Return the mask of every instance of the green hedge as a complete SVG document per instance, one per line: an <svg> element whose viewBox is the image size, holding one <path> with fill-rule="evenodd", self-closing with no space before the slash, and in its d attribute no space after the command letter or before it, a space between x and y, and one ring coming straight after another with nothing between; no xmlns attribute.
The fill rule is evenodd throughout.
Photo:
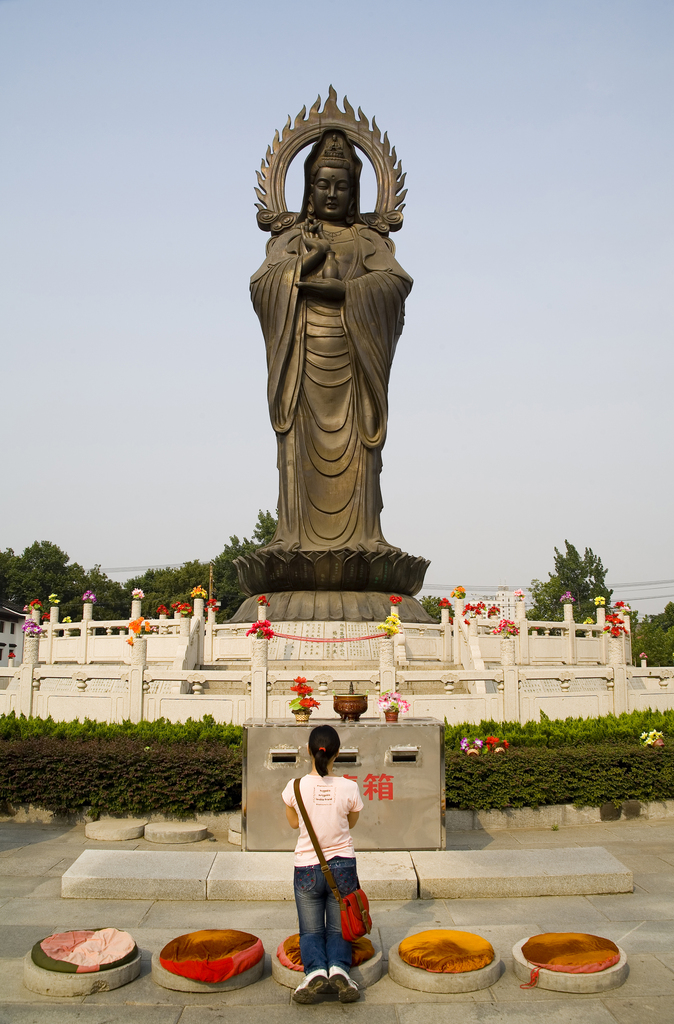
<svg viewBox="0 0 674 1024"><path fill-rule="evenodd" d="M537 748L512 748L506 753L489 753L472 756L451 752L446 754L446 796L447 806L482 810L569 803L579 806L600 806L609 801L621 802L628 799L637 799L645 802L674 798L674 746L657 749L607 743L595 746L561 747L553 749Z"/></svg>
<svg viewBox="0 0 674 1024"><path fill-rule="evenodd" d="M241 798L241 748L215 743L190 744L180 743L144 745L142 741L122 736L111 741L87 740L71 742L50 735L3 744L0 759L0 801L13 805L27 803L62 814L91 807L95 814L132 815L154 812L185 816L197 812L220 812L239 806Z"/></svg>
<svg viewBox="0 0 674 1024"><path fill-rule="evenodd" d="M46 719L19 717L13 711L8 715L0 715L0 740L8 741L49 736L64 740L76 741L90 739L108 741L119 738L135 739L145 744L156 743L166 744L207 742L233 746L241 745L243 731L241 727L227 724L217 724L212 715L206 715L199 721L188 719L186 723L172 723L163 718L151 722L108 724L87 719L83 721L55 722L50 716Z"/></svg>
<svg viewBox="0 0 674 1024"><path fill-rule="evenodd" d="M514 747L544 747L551 748L573 746L579 744L599 744L607 742L632 745L638 744L641 733L655 729L674 737L674 709L663 712L648 710L617 715L608 715L596 718L572 718L551 720L541 711L539 722L531 721L524 724L517 722L498 723L492 720L482 721L479 725L464 723L455 726L445 725L445 741L447 751L460 751L460 739L465 736L471 738L493 735L506 740Z"/></svg>

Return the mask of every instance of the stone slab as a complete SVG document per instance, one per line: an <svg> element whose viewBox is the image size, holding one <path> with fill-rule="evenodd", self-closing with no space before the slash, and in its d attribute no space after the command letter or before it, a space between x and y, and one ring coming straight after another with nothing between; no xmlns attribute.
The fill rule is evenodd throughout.
<svg viewBox="0 0 674 1024"><path fill-rule="evenodd" d="M444 852L412 852L411 856L419 881L419 894L422 899L445 898L488 898L534 896L580 895L633 892L633 873L602 847L575 847L565 849L448 851Z"/></svg>
<svg viewBox="0 0 674 1024"><path fill-rule="evenodd" d="M207 982L189 978L174 974L163 967L160 961L160 954L156 952L152 957L152 979L158 985L164 988L182 992L221 992L241 989L259 980L264 972L264 955L257 963L247 970L223 982Z"/></svg>
<svg viewBox="0 0 674 1024"><path fill-rule="evenodd" d="M144 836L147 841L160 844L183 844L199 842L207 838L208 832L206 826L196 822L153 822L145 826Z"/></svg>
<svg viewBox="0 0 674 1024"><path fill-rule="evenodd" d="M256 852L248 851L240 855L235 853L218 853L207 882L207 899L212 900L293 900L293 854L282 852ZM370 900L416 899L418 884L410 853L385 851L380 853L368 852L357 854L359 881Z"/></svg>
<svg viewBox="0 0 674 1024"><path fill-rule="evenodd" d="M350 969L350 977L355 981L359 988L366 988L376 983L382 975L384 966L381 939L378 929L374 929L369 937L375 949L375 956L368 961ZM288 988L295 989L305 978L305 971L295 971L285 966L279 961L276 948L271 953L272 976L276 982Z"/></svg>
<svg viewBox="0 0 674 1024"><path fill-rule="evenodd" d="M126 841L143 837L145 827L148 823L148 819L104 819L94 822L90 822L85 825L85 836L89 839L107 842Z"/></svg>
<svg viewBox="0 0 674 1024"><path fill-rule="evenodd" d="M493 961L485 967L477 970L458 973L435 973L411 966L401 959L398 950L399 943L395 943L389 950L388 965L388 974L394 982L404 988L433 993L462 993L476 991L490 987L496 983L505 969L502 961L495 957Z"/></svg>
<svg viewBox="0 0 674 1024"><path fill-rule="evenodd" d="M86 898L113 899L206 900L206 880L217 854L197 851L188 853L163 851L85 850L62 877L61 897L79 899Z"/></svg>
<svg viewBox="0 0 674 1024"><path fill-rule="evenodd" d="M626 953L618 946L620 957L619 962L606 970L589 974L574 974L540 969L537 981L537 987L548 990L571 993L588 994L602 992L621 986L626 980L629 972ZM515 944L512 951L514 973L521 982L530 982L532 966L523 955L522 948L530 936Z"/></svg>
<svg viewBox="0 0 674 1024"><path fill-rule="evenodd" d="M36 965L33 961L29 951L24 958L23 981L24 987L32 992L51 997L79 997L98 992L110 991L126 984L138 977L141 969L141 953L139 949L136 957L129 963L116 968L88 973L67 973L47 970Z"/></svg>

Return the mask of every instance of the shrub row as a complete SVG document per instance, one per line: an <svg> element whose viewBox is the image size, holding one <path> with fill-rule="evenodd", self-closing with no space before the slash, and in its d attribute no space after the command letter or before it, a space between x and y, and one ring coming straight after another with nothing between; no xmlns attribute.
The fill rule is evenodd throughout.
<svg viewBox="0 0 674 1024"><path fill-rule="evenodd" d="M118 815L135 815L156 812L186 816L196 812L220 812L239 806L241 799L241 748L216 743L196 744L145 745L139 740L121 737L109 741L85 740L74 742L47 736L3 744L0 759L0 801L10 805L27 803L62 814L91 807L94 812Z"/></svg>
<svg viewBox="0 0 674 1024"><path fill-rule="evenodd" d="M75 741L93 739L108 741L119 738L135 739L145 744L156 743L166 744L183 743L216 743L228 746L238 746L242 743L242 727L226 724L217 724L212 715L205 715L199 722L190 718L184 723L172 723L162 718L152 722L132 723L128 721L118 724L110 724L87 719L83 721L57 722L50 717L45 719L17 716L13 711L8 715L0 715L0 740L8 741L49 736L63 740Z"/></svg>
<svg viewBox="0 0 674 1024"><path fill-rule="evenodd" d="M446 752L446 796L447 806L481 810L569 803L579 806L600 806L609 801L621 802L630 798L647 802L674 798L674 750L672 746L656 749L624 745L603 744L595 746L544 748L512 748L506 753L489 753L471 757L462 753Z"/></svg>
<svg viewBox="0 0 674 1024"><path fill-rule="evenodd" d="M596 718L571 718L551 720L541 711L539 722L531 721L526 723L483 721L478 725L467 723L451 726L446 723L445 730L446 749L459 751L462 736L484 738L490 734L506 740L514 747L565 747L580 744L599 744L607 742L631 745L638 744L640 735L655 729L669 736L674 735L674 709L663 712L647 710L618 715L608 715Z"/></svg>

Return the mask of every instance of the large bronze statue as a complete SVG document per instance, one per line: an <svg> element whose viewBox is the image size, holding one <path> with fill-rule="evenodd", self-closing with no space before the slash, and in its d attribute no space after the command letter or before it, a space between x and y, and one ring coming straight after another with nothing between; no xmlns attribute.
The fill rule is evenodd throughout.
<svg viewBox="0 0 674 1024"><path fill-rule="evenodd" d="M258 224L272 233L264 263L251 279L251 295L266 343L270 419L277 436L279 477L278 527L271 544L236 562L241 585L250 598L235 618L250 619L256 595L264 592L271 601L270 614L277 619L378 619L389 610L388 594L406 595L402 618L427 619L420 605L410 598L420 589L428 562L410 556L386 542L380 527L382 450L387 433L387 393L391 364L404 322L404 304L413 282L395 259L395 248L388 234L402 225L404 175L388 143L360 112L357 120L346 98L341 112L332 89L321 113L319 99L305 120L305 111L276 138L259 175ZM305 162L304 198L300 214L287 213L284 195L285 176L290 162L300 149L314 143ZM360 161L357 146L373 161L379 182L377 211L362 215L359 209Z"/></svg>

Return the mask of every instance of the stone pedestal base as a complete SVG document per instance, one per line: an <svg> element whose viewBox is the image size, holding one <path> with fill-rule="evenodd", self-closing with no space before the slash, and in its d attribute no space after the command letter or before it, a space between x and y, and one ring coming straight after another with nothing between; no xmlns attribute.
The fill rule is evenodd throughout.
<svg viewBox="0 0 674 1024"><path fill-rule="evenodd" d="M628 970L626 953L619 946L620 958L618 963L603 971L587 974L569 973L540 969L537 981L537 987L548 990L572 993L586 994L606 991L620 986L627 980ZM513 966L516 977L523 982L530 982L532 967L522 953L522 946L530 940L528 936L513 947Z"/></svg>
<svg viewBox="0 0 674 1024"><path fill-rule="evenodd" d="M98 992L108 991L121 987L138 977L141 969L141 954L139 949L136 957L129 963L109 970L83 973L68 973L48 970L35 965L29 951L24 958L23 984L28 990L45 996L58 997L79 997Z"/></svg>
<svg viewBox="0 0 674 1024"><path fill-rule="evenodd" d="M414 967L403 961L398 952L397 942L389 949L388 973L392 980L402 987L419 991L439 993L460 993L474 991L490 987L497 982L503 971L503 962L496 958L484 968L460 973L434 973L420 968Z"/></svg>
<svg viewBox="0 0 674 1024"><path fill-rule="evenodd" d="M373 933L369 937L375 947L375 955L369 960L357 966L351 967L349 973L360 989L366 988L376 983L381 977L383 970L382 952L378 937ZM285 966L279 961L276 949L271 954L272 977L278 984L294 989L305 979L305 972L293 970Z"/></svg>

